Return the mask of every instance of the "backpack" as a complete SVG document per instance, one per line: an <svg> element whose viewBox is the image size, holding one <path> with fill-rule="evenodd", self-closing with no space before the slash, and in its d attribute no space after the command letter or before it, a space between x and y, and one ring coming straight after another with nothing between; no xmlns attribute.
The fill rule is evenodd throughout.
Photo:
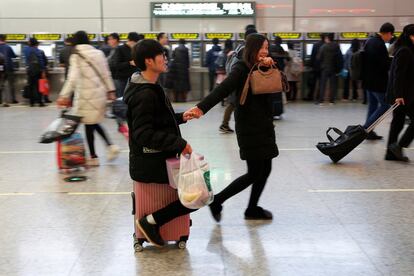
<svg viewBox="0 0 414 276"><path fill-rule="evenodd" d="M363 49L352 54L351 58L350 67L350 75L352 80L362 80L363 78L363 67L364 53Z"/></svg>
<svg viewBox="0 0 414 276"><path fill-rule="evenodd" d="M40 74L42 72L39 59L34 51L32 51L28 59L28 74L31 76L36 76Z"/></svg>
<svg viewBox="0 0 414 276"><path fill-rule="evenodd" d="M293 57L291 61L290 68L290 73L296 76L299 76L304 70L303 62L301 58L299 57Z"/></svg>
<svg viewBox="0 0 414 276"><path fill-rule="evenodd" d="M217 71L218 71L222 72L226 70L226 56L223 51L221 51L215 61L216 72Z"/></svg>
<svg viewBox="0 0 414 276"><path fill-rule="evenodd" d="M241 44L236 47L236 48L227 58L226 64L225 65L225 69L227 73L230 73L233 66L240 60L238 56L239 56L240 52L244 49L245 46Z"/></svg>

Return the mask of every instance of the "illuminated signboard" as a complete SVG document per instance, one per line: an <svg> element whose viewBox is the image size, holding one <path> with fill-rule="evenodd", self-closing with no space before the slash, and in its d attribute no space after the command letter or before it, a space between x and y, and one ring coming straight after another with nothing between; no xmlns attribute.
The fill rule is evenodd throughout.
<svg viewBox="0 0 414 276"><path fill-rule="evenodd" d="M93 34L89 33L88 36L89 40L92 41L96 41L98 37L97 34ZM67 34L66 36L67 38L71 38L75 35L73 34Z"/></svg>
<svg viewBox="0 0 414 276"><path fill-rule="evenodd" d="M273 38L277 37L277 36L283 39L287 39L287 40L291 39L295 39L296 40L301 38L302 37L302 33L286 32L277 32L272 34Z"/></svg>
<svg viewBox="0 0 414 276"><path fill-rule="evenodd" d="M157 37L157 33L142 33L143 36L144 34L144 38L147 39L156 39Z"/></svg>
<svg viewBox="0 0 414 276"><path fill-rule="evenodd" d="M365 39L369 38L369 33L367 32L342 32L341 34L341 38L346 39Z"/></svg>
<svg viewBox="0 0 414 276"><path fill-rule="evenodd" d="M199 40L200 38L200 34L198 33L170 33L170 39L175 40L183 39L190 40Z"/></svg>
<svg viewBox="0 0 414 276"><path fill-rule="evenodd" d="M240 40L244 40L245 36L245 33L238 33L238 39ZM268 37L268 34L266 33L259 33L265 36L266 37Z"/></svg>
<svg viewBox="0 0 414 276"><path fill-rule="evenodd" d="M9 41L24 41L28 40L26 34L6 34L6 40Z"/></svg>
<svg viewBox="0 0 414 276"><path fill-rule="evenodd" d="M310 32L312 33L307 33L307 38L309 39L313 39L317 40L321 39L321 37L322 33L316 32Z"/></svg>
<svg viewBox="0 0 414 276"><path fill-rule="evenodd" d="M62 39L62 34L57 34L49 33L47 34L33 34L32 37L38 40L43 41L61 41Z"/></svg>
<svg viewBox="0 0 414 276"><path fill-rule="evenodd" d="M398 38L399 37L401 36L402 32L394 32L394 36Z"/></svg>
<svg viewBox="0 0 414 276"><path fill-rule="evenodd" d="M229 39L233 39L234 37L234 33L205 33L204 36L205 39L213 39L215 38L224 40Z"/></svg>
<svg viewBox="0 0 414 276"><path fill-rule="evenodd" d="M128 36L128 33L118 33L119 36L121 41L126 41ZM111 34L109 33L102 33L101 36L102 40L103 39Z"/></svg>
<svg viewBox="0 0 414 276"><path fill-rule="evenodd" d="M216 2L194 3L190 3L178 2L166 3L154 2L151 3L152 11L152 15L155 17L251 17L255 16L255 2Z"/></svg>

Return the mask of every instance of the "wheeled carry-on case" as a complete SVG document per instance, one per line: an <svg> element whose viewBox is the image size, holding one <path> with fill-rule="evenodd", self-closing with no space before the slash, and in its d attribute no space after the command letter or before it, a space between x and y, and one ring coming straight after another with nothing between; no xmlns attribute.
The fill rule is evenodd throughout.
<svg viewBox="0 0 414 276"><path fill-rule="evenodd" d="M134 240L134 246L135 252L142 252L144 242L148 242L136 225L136 220L139 219L156 211L177 200L178 200L177 190L173 189L167 184L145 183L133 181L133 191L131 194L132 198L134 221L135 232L133 236ZM173 240L180 249L186 249L186 243L189 237L191 222L190 215L184 215L173 220L167 223L160 228L161 237L167 242Z"/></svg>

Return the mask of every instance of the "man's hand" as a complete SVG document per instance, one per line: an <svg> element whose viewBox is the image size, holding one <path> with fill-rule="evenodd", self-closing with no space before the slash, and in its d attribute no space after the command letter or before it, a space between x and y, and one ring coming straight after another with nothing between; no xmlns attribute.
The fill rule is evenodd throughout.
<svg viewBox="0 0 414 276"><path fill-rule="evenodd" d="M197 107L194 107L184 112L183 117L184 121L187 121L195 118L197 119L204 115L203 111Z"/></svg>
<svg viewBox="0 0 414 276"><path fill-rule="evenodd" d="M109 91L107 94L107 99L111 101L117 100L116 99L116 95L115 91Z"/></svg>
<svg viewBox="0 0 414 276"><path fill-rule="evenodd" d="M405 105L404 98L397 98L396 100L395 98L395 103L399 104L400 105Z"/></svg>
<svg viewBox="0 0 414 276"><path fill-rule="evenodd" d="M184 155L191 155L192 151L192 149L190 145L190 144L187 143L184 149L181 154Z"/></svg>

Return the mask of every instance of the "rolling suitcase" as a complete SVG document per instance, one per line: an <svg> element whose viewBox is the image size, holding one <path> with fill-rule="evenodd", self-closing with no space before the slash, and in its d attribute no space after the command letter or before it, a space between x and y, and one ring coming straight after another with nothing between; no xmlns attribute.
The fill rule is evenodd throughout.
<svg viewBox="0 0 414 276"><path fill-rule="evenodd" d="M135 252L139 252L143 250L143 243L148 242L136 225L136 220L141 218L156 211L177 200L178 200L178 195L176 190L172 188L167 184L143 183L134 181L133 186L133 192L131 193L133 206L133 209L135 232L133 236L134 240L134 246ZM189 215L184 215L173 220L160 227L160 232L161 236L166 242L170 241L174 241L180 249L186 248L186 242L189 236L191 221Z"/></svg>
<svg viewBox="0 0 414 276"><path fill-rule="evenodd" d="M399 104L395 104L392 106L367 129L366 129L360 125L348 126L344 132L334 127L329 127L326 133L329 142L319 142L316 146L319 151L326 155L335 163L339 161L343 158L366 139L369 132L370 132L397 108ZM337 139L333 139L330 134L329 134L331 130L335 131L339 136Z"/></svg>
<svg viewBox="0 0 414 276"><path fill-rule="evenodd" d="M85 152L85 148L83 139L80 133L75 133L70 136L57 141L57 159L58 169L63 173L69 173L71 172L85 169L86 163Z"/></svg>

